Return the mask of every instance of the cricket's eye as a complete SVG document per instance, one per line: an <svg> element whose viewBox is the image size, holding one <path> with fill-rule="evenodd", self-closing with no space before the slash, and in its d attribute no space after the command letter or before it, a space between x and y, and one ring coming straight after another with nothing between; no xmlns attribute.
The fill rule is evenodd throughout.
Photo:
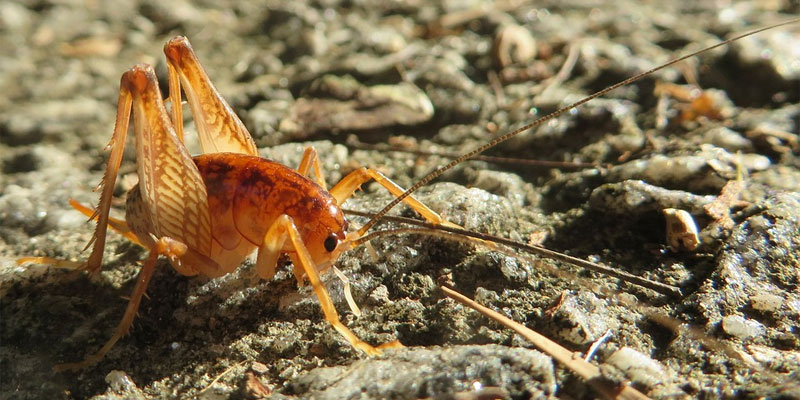
<svg viewBox="0 0 800 400"><path fill-rule="evenodd" d="M331 252L335 250L338 244L338 238L333 234L332 234L326 238L324 242L324 246L327 251Z"/></svg>

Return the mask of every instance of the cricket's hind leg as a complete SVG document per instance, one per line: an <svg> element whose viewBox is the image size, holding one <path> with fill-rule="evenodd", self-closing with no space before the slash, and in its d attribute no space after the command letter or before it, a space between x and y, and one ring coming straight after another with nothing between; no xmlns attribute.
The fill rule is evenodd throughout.
<svg viewBox="0 0 800 400"><path fill-rule="evenodd" d="M117 341L125 335L129 330L137 313L142 297L146 290L155 269L157 260L160 255L164 255L170 258L177 258L184 254L187 250L186 246L179 242L166 238L161 238L150 251L146 260L136 279L136 285L132 293L127 307L123 317L112 336L99 351L94 354L87 356L82 362L61 364L55 366L53 371L76 370L81 369L96 363L104 357L113 347Z"/></svg>

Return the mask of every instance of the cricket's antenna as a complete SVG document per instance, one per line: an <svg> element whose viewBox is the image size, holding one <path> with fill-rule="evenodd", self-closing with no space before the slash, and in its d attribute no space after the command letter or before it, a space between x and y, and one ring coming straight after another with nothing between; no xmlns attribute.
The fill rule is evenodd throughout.
<svg viewBox="0 0 800 400"><path fill-rule="evenodd" d="M388 204L363 226L358 231L359 235L363 235L380 219L390 210L411 194L448 170L461 163L513 137L517 135L565 113L594 99L604 95L616 89L637 81L653 73L700 54L731 43L741 39L764 31L799 22L800 18L796 18L764 27L744 33L705 48L677 58L601 90L581 100L557 110L511 132L501 135L453 160L444 166L433 171L424 177Z"/></svg>

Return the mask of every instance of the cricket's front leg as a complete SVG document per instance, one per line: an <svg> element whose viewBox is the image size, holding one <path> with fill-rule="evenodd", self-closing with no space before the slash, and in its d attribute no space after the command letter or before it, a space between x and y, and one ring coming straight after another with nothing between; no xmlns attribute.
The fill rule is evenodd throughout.
<svg viewBox="0 0 800 400"><path fill-rule="evenodd" d="M383 174L370 168L362 167L352 172L340 180L330 191L331 195L336 199L338 204L341 205L363 184L370 180L374 180L389 191L393 195L397 197L403 194L405 190ZM403 198L403 202L419 213L429 222L433 224L458 228L462 228L458 225L450 222L443 218L437 213L411 195ZM358 233L362 237L366 231L362 228Z"/></svg>
<svg viewBox="0 0 800 400"><path fill-rule="evenodd" d="M274 273L278 257L284 247L284 243L288 242L294 250L291 257L294 263L294 269L302 268L302 272L295 271L298 282L302 282L303 271L308 279L319 301L326 320L355 348L369 355L381 355L382 349L403 347L399 341L394 341L375 347L363 341L345 325L341 321L327 290L321 281L317 268L302 239L292 218L284 213L270 227L266 233L258 253L256 268L260 276L267 279L271 278Z"/></svg>

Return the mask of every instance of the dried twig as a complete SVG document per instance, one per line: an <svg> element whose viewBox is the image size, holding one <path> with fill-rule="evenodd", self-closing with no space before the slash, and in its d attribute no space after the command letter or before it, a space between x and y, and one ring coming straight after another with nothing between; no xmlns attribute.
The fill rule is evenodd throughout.
<svg viewBox="0 0 800 400"><path fill-rule="evenodd" d="M583 360L580 355L567 349L538 333L488 308L481 305L452 289L445 286L440 286L446 295L515 331L528 340L538 349L547 354L579 376L605 398L610 399L650 399L646 395L627 385L619 385L606 379L598 367Z"/></svg>

